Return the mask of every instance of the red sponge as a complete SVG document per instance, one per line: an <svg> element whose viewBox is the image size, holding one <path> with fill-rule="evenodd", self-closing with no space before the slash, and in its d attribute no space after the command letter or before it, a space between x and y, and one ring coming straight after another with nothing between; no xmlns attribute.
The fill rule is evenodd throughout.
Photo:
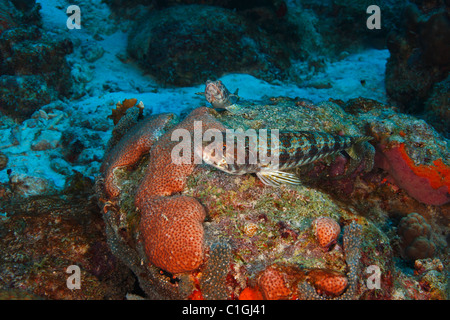
<svg viewBox="0 0 450 320"><path fill-rule="evenodd" d="M405 190L410 196L423 203L429 205L442 205L450 202L450 168L440 159L435 160L431 165L416 165L406 152L405 145L406 144L402 143L391 148L387 148L381 145L377 153L376 161L380 167L388 171L399 187Z"/></svg>

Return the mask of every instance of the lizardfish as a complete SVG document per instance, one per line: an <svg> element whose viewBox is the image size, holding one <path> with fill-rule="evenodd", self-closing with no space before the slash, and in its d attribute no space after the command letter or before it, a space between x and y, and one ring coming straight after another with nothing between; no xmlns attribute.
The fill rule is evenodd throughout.
<svg viewBox="0 0 450 320"><path fill-rule="evenodd" d="M238 139L233 139L233 155L227 155L227 149L231 149L227 145L226 133L224 131L221 147L224 152L213 152L204 145L199 149L194 150L197 154L202 156L204 162L221 170L230 174L239 175L251 173L255 173L264 184L277 187L281 184L301 184L299 177L294 174L289 172L285 172L300 166L305 165L322 158L344 151L353 159L359 159L354 147L373 138L366 136L348 136L332 135L327 133L303 131L291 132L287 130L278 132L278 161L263 162L259 161L260 157L251 157L255 152L250 139L245 139L245 142L239 146ZM274 155L270 150L271 142L271 130L268 130L266 137L267 149ZM244 145L243 157L243 161L236 161L239 150Z"/></svg>

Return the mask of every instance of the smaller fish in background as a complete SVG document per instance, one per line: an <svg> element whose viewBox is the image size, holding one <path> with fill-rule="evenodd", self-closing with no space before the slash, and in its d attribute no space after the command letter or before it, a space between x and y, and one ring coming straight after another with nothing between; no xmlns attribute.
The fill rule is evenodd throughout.
<svg viewBox="0 0 450 320"><path fill-rule="evenodd" d="M205 92L197 93L195 94L204 95L207 101L211 104L213 108L218 109L226 110L230 106L236 103L240 98L238 95L238 88L233 95L229 91L220 80L215 81L207 80L206 83Z"/></svg>

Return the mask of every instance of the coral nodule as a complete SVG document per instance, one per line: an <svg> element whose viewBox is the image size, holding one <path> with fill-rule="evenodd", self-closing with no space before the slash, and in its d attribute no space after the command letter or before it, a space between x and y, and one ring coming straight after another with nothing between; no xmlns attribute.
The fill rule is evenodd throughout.
<svg viewBox="0 0 450 320"><path fill-rule="evenodd" d="M172 133L178 129L184 129L190 132L194 131L194 121L201 121L204 130L213 128L221 130L226 129L210 115L207 108L198 108L180 123L162 137L153 147L150 152L151 161L136 194L135 205L141 212L140 228L145 249L147 256L151 263L171 273L179 273L197 269L203 260L203 228L201 224L205 217L205 212L201 204L193 197L172 195L183 191L187 177L191 174L195 166L193 159L187 164L177 164L172 161L171 152L178 141L172 141Z"/></svg>
<svg viewBox="0 0 450 320"><path fill-rule="evenodd" d="M331 270L326 270L316 269L318 270L313 270L308 273L307 277L313 284L318 294L323 295L321 294L331 297L336 297L340 295L344 292L348 285L348 280L346 276L338 272Z"/></svg>
<svg viewBox="0 0 450 320"><path fill-rule="evenodd" d="M202 223L205 217L205 211L201 204L194 198L186 196L176 196L170 197L157 197L145 203L140 224L140 229L144 242L145 249L147 256L151 263L159 267L172 273L178 273L196 269L203 262L203 230Z"/></svg>
<svg viewBox="0 0 450 320"><path fill-rule="evenodd" d="M339 225L334 219L327 217L319 217L313 221L314 230L315 236L321 247L328 248L337 241L341 230Z"/></svg>

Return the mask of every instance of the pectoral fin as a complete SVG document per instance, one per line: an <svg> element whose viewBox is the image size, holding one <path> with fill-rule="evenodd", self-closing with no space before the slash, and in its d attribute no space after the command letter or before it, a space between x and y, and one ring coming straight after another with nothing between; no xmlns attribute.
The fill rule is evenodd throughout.
<svg viewBox="0 0 450 320"><path fill-rule="evenodd" d="M354 144L349 148L345 150L348 155L353 159L355 160L359 160L360 158L361 157L357 154L361 153L359 151L361 148L361 144L372 139L372 137L366 136L362 136L357 138L356 137Z"/></svg>
<svg viewBox="0 0 450 320"><path fill-rule="evenodd" d="M274 187L278 187L282 184L287 184L296 185L301 184L301 182L295 174L283 172L284 171L261 171L257 173L258 178L265 184Z"/></svg>
<svg viewBox="0 0 450 320"><path fill-rule="evenodd" d="M359 160L359 157L356 150L355 149L355 145L353 145L353 146L345 150L348 155L349 155L351 159L355 160Z"/></svg>

